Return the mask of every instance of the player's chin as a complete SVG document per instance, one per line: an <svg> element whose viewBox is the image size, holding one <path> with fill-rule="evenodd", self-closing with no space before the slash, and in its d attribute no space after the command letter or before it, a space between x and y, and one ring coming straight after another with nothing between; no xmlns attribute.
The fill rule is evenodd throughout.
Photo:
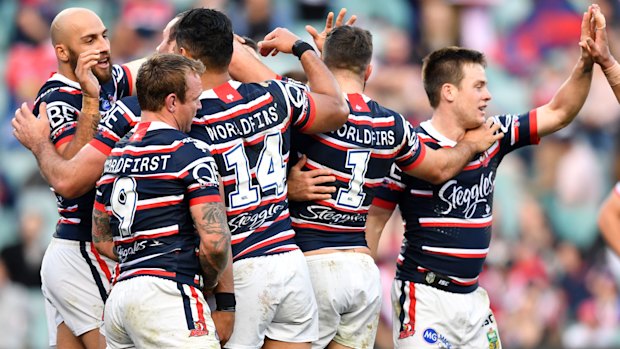
<svg viewBox="0 0 620 349"><path fill-rule="evenodd" d="M105 83L111 80L112 76L112 67L110 63L106 68L102 68L96 67L93 69L93 73L100 83Z"/></svg>

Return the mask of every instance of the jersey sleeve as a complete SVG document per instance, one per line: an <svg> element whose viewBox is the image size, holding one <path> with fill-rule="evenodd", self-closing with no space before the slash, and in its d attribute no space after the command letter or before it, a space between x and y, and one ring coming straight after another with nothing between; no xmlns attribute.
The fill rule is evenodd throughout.
<svg viewBox="0 0 620 349"><path fill-rule="evenodd" d="M126 96L130 96L133 92L132 90L133 82L133 78L129 69L124 65L113 65L112 72L113 77L116 84L116 100L120 99Z"/></svg>
<svg viewBox="0 0 620 349"><path fill-rule="evenodd" d="M110 153L116 143L128 133L137 123L140 119L141 111L136 97L131 96L122 99L115 104L113 108L108 111L102 118L98 126L98 130L90 144L92 146L97 149L106 156Z"/></svg>
<svg viewBox="0 0 620 349"><path fill-rule="evenodd" d="M312 97L309 92L309 88L305 85L294 80L286 78L282 80L272 80L271 82L274 86L278 86L280 91L278 94L283 98L283 101L287 108L287 114L291 116L294 127L303 132L313 124L316 113L316 108Z"/></svg>
<svg viewBox="0 0 620 349"><path fill-rule="evenodd" d="M400 115L396 118L401 122L397 123L402 130L403 134L403 140L401 144L401 148L396 157L396 163L403 171L407 171L411 170L420 164L426 155L425 151L426 147L421 143L417 134L411 124Z"/></svg>
<svg viewBox="0 0 620 349"><path fill-rule="evenodd" d="M107 182L97 182L96 193L94 203L94 209L102 212L106 212L111 215L110 204L110 199L112 187L113 183Z"/></svg>
<svg viewBox="0 0 620 349"><path fill-rule="evenodd" d="M500 130L504 133L504 137L500 141L500 151L505 154L524 146L538 144L540 140L537 130L537 113L535 109L527 113L518 115L507 114L507 115L494 116L494 120L500 124Z"/></svg>
<svg viewBox="0 0 620 349"><path fill-rule="evenodd" d="M67 87L62 87L45 95L36 102L33 108L33 113L38 117L40 102L47 102L47 115L49 120L51 132L50 139L57 148L69 142L73 137L75 133L80 109L79 104L82 98L80 90Z"/></svg>
<svg viewBox="0 0 620 349"><path fill-rule="evenodd" d="M381 186L377 190L372 202L372 205L387 209L393 210L399 202L402 195L404 195L406 191L406 186L403 180L403 176L405 176L395 163L391 169L389 175L385 177Z"/></svg>
<svg viewBox="0 0 620 349"><path fill-rule="evenodd" d="M191 206L208 202L220 202L221 200L219 189L219 183L217 166L213 157L208 149L207 144L201 141L190 138L188 138L185 145L177 151L176 156L182 163L183 168L180 172L180 176L186 187L186 196Z"/></svg>

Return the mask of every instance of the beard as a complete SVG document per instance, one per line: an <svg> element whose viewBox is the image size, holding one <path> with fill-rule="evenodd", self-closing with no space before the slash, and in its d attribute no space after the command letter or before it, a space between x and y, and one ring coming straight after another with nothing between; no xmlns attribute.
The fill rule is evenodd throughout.
<svg viewBox="0 0 620 349"><path fill-rule="evenodd" d="M112 65L111 58L108 58L109 66L105 69L101 69L96 66L92 67L92 72L99 82L100 84L104 84L111 80L112 76ZM69 55L69 62L71 69L75 72L77 65L79 55L70 49L68 49Z"/></svg>

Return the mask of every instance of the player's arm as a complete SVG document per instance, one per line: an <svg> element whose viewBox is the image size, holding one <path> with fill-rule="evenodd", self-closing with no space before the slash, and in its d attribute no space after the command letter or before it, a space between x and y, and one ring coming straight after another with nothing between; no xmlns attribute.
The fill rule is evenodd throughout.
<svg viewBox="0 0 620 349"><path fill-rule="evenodd" d="M420 146L424 147L422 158L417 161L417 165L401 169L406 173L434 184L439 184L444 182L461 172L465 165L472 160L473 156L486 150L494 143L503 137L503 133L499 132L500 125L496 123L490 117L487 122L476 129L468 130L462 140L457 143L455 147L434 150L423 144Z"/></svg>
<svg viewBox="0 0 620 349"><path fill-rule="evenodd" d="M310 25L305 26L306 31L312 36L313 40L318 51L322 53L323 46L328 34L333 28L337 27L342 26L347 10L346 8L342 8L339 13L334 24L334 13L330 11L327 16L325 26L322 32L319 33L317 29ZM352 26L356 22L357 18L354 14L347 21L344 25Z"/></svg>
<svg viewBox="0 0 620 349"><path fill-rule="evenodd" d="M302 155L298 162L289 170L287 177L287 183L288 189L287 194L289 201L305 201L326 200L330 199L332 194L336 191L336 187L332 185L324 185L330 183L334 183L336 179L333 175L331 169L317 169L306 171L302 170L307 160L306 155Z"/></svg>
<svg viewBox="0 0 620 349"><path fill-rule="evenodd" d="M114 247L113 236L110 224L110 218L103 205L95 204L92 215L92 237L95 247L99 253L113 260L118 262L118 257L116 249Z"/></svg>
<svg viewBox="0 0 620 349"><path fill-rule="evenodd" d="M58 194L66 198L72 198L80 196L92 189L101 175L106 156L89 144L81 148L75 156L67 160L60 155L49 139L50 130L45 103L41 103L39 109L40 118L36 118L25 103L16 111L12 124L14 129L13 134L22 144L32 152L37 160L41 173Z"/></svg>
<svg viewBox="0 0 620 349"><path fill-rule="evenodd" d="M199 251L199 255L200 263L205 277L205 289L210 290L214 288L227 266L231 255L231 247L230 249L231 235L228 226L226 212L224 206L221 201L216 202L206 202L190 206L191 215L200 238Z"/></svg>
<svg viewBox="0 0 620 349"><path fill-rule="evenodd" d="M309 44L305 43L297 46L296 52L299 56L303 69L308 79L308 83L311 87L310 95L314 102L315 112L315 120L302 131L305 133L318 133L336 130L342 126L347 120L349 112L345 99L336 80L329 70ZM277 28L267 35L264 40L258 43L261 55L266 56L270 54L274 55L279 52L288 53L293 53L293 47L295 43L299 41L300 38L283 28Z"/></svg>
<svg viewBox="0 0 620 349"><path fill-rule="evenodd" d="M611 192L601 207L598 219L598 224L604 238L611 249L618 255L620 255L620 193L618 190L618 183L615 189Z"/></svg>
<svg viewBox="0 0 620 349"><path fill-rule="evenodd" d="M376 261L377 257L377 252L380 238L386 224L392 215L395 208L390 206L390 208L376 205L373 203L369 208L365 230L365 234L368 246L371 252L371 255Z"/></svg>
<svg viewBox="0 0 620 349"><path fill-rule="evenodd" d="M57 151L63 158L68 159L72 158L78 151L94 137L101 115L99 111L99 100L100 86L97 79L92 72L92 68L97 64L100 57L99 50L89 50L80 54L76 67L75 72L82 91L82 107L76 125L75 133L69 142L60 146Z"/></svg>
<svg viewBox="0 0 620 349"><path fill-rule="evenodd" d="M239 37L238 35L234 35L233 46L233 54L228 68L230 76L234 79L246 83L258 82L275 79L279 76L262 62L253 54L248 50L242 42L243 38Z"/></svg>
<svg viewBox="0 0 620 349"><path fill-rule="evenodd" d="M139 69L143 63L147 60L146 56L145 58L136 59L136 60L123 64L127 70L128 70L131 77L130 82L131 80L131 85L130 90L132 95L136 95L136 82L134 77L137 77Z"/></svg>
<svg viewBox="0 0 620 349"><path fill-rule="evenodd" d="M568 79L565 81L549 103L537 108L537 128L538 136L542 137L557 131L565 127L574 119L586 100L592 80L593 60L584 44L582 44L596 35L592 27L595 22L591 23L593 11L591 6L589 11L584 13L581 26L581 36L580 40L581 54L577 63Z"/></svg>

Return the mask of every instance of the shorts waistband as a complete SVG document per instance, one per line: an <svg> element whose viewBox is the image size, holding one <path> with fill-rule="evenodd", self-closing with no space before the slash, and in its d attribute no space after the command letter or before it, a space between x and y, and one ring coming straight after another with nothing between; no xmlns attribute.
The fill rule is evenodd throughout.
<svg viewBox="0 0 620 349"><path fill-rule="evenodd" d="M445 275L428 270L424 271L415 270L412 274L412 282L417 283L423 284L445 291L455 293L460 293L464 294L474 292L478 287L478 282L470 285L462 285L455 283L457 282Z"/></svg>

